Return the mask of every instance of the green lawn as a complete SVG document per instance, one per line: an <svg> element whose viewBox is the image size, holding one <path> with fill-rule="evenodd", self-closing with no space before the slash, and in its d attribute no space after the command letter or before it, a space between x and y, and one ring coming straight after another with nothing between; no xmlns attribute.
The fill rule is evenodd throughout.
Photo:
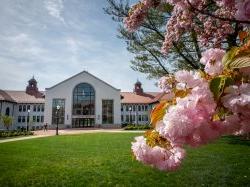
<svg viewBox="0 0 250 187"><path fill-rule="evenodd" d="M188 149L188 156L181 169L175 172L168 173L159 171L148 166L145 166L138 162L132 159L130 148L133 137L137 135L133 133L118 133L114 134L108 133L98 133L96 134L90 134L58 136L21 141L5 143L0 144L0 186L6 187L7 186L151 186L155 187L162 186L245 186L250 185L250 142L241 140L235 137L225 137L214 143L197 149Z"/></svg>

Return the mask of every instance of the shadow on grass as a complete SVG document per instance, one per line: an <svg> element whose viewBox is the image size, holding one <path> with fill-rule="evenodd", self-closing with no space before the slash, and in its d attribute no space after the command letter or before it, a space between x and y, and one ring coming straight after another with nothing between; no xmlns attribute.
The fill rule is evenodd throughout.
<svg viewBox="0 0 250 187"><path fill-rule="evenodd" d="M245 138L242 136L225 136L223 139L229 144L235 144L239 145L250 146L250 140Z"/></svg>

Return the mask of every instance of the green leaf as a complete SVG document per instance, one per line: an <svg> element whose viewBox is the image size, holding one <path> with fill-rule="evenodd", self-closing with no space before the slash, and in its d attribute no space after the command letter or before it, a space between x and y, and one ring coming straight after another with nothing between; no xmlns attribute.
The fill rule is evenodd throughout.
<svg viewBox="0 0 250 187"><path fill-rule="evenodd" d="M236 47L233 47L232 49L227 52L224 56L222 60L222 62L225 68L232 69L248 67L250 67L250 53L249 51L245 52L240 52L240 48Z"/></svg>
<svg viewBox="0 0 250 187"><path fill-rule="evenodd" d="M237 57L228 63L228 67L231 69L239 68L250 67L250 53L244 56Z"/></svg>
<svg viewBox="0 0 250 187"><path fill-rule="evenodd" d="M237 54L239 50L239 48L238 47L234 47L228 51L224 56L222 60L222 62L225 68L228 68L228 64L232 61Z"/></svg>
<svg viewBox="0 0 250 187"><path fill-rule="evenodd" d="M212 79L210 83L210 89L212 92L214 96L215 100L219 100L219 99L221 96L225 88L226 87L233 84L234 82L234 80L230 77L229 77L222 75L223 76L219 76Z"/></svg>

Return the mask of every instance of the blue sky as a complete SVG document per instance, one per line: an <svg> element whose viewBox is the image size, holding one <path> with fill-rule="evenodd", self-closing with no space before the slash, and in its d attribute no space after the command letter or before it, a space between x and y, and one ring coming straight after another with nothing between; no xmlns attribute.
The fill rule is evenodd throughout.
<svg viewBox="0 0 250 187"><path fill-rule="evenodd" d="M113 22L109 16L104 14L103 8L106 4L106 0L5 0L1 0L0 15L0 89L24 90L28 80L34 75L38 82L39 88L42 90L78 73L85 70L102 79L115 87L125 91L131 91L137 78L142 82L144 90L149 91L156 91L159 89L154 86L155 80L147 80L146 75L133 71L129 66L132 55L127 52L125 43L117 38L116 23Z"/></svg>

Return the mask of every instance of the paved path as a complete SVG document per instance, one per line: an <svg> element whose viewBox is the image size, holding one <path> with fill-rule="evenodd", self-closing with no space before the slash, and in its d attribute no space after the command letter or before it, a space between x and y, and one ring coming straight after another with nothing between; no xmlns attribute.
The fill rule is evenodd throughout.
<svg viewBox="0 0 250 187"><path fill-rule="evenodd" d="M99 129L69 129L59 130L59 135L69 135L76 134L93 133L98 133L102 132L107 133L141 133L146 131L137 130L135 131L124 130L122 129L101 129L97 128ZM51 136L55 136L56 132L55 130L51 130L45 131L41 130L39 131L34 131L34 135L32 136L20 137L5 139L0 140L0 143L11 142L20 140L24 140L38 138L46 137Z"/></svg>

